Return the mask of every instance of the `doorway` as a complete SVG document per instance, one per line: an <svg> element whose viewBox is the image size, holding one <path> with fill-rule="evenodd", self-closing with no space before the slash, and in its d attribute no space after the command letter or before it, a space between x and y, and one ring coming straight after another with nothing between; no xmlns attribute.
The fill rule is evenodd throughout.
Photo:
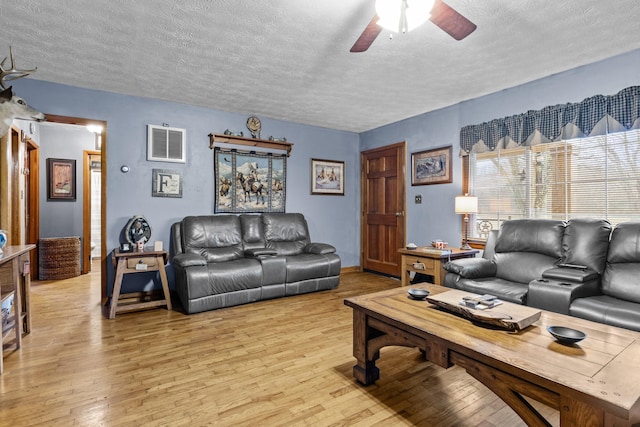
<svg viewBox="0 0 640 427"><path fill-rule="evenodd" d="M47 114L47 123L81 126L87 128L92 125L102 130L91 130L95 135L91 150L82 150L78 157L82 157L83 179L83 186L80 190L83 194L82 217L82 273L86 274L92 270L92 266L99 266L102 285L101 293L105 295L106 285L106 258L107 254L106 245L106 163L107 121L92 119ZM99 226L99 239L95 235L96 222ZM91 249L92 235L92 222L93 224L93 232L94 250ZM98 197L99 203L95 202Z"/></svg>
<svg viewBox="0 0 640 427"><path fill-rule="evenodd" d="M361 264L364 270L369 270L380 273L399 277L401 273L400 258L398 249L405 246L406 234L406 203L405 199L406 167L405 163L406 153L406 141L395 144L361 152Z"/></svg>
<svg viewBox="0 0 640 427"><path fill-rule="evenodd" d="M83 247L84 260L82 273L86 274L93 270L93 260L98 260L102 258L101 239L101 152L93 150L84 150L83 155ZM101 137L96 133L96 139Z"/></svg>

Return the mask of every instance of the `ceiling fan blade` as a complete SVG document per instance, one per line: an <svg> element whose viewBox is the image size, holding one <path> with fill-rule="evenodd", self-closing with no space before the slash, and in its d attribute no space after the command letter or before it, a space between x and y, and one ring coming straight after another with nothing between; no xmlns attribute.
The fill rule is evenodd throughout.
<svg viewBox="0 0 640 427"><path fill-rule="evenodd" d="M441 0L436 0L431 12L430 20L437 26L457 40L462 40L470 34L477 28L476 25Z"/></svg>
<svg viewBox="0 0 640 427"><path fill-rule="evenodd" d="M379 18L376 14L354 44L350 50L350 52L363 52L367 50L382 30L382 26L377 25Z"/></svg>

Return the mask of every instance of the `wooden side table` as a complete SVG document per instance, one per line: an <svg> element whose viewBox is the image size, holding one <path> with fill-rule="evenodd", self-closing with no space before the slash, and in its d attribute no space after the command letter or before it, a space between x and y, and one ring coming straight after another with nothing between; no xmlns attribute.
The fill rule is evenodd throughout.
<svg viewBox="0 0 640 427"><path fill-rule="evenodd" d="M115 275L110 307L109 314L109 319L113 319L118 312L126 312L150 308L165 305L169 311L172 309L171 301L165 267L168 257L168 251L121 252L118 248L113 251L113 260L115 271ZM150 294L146 292L130 293L121 295L122 280L125 274L129 274L159 271L164 299L152 299Z"/></svg>
<svg viewBox="0 0 640 427"><path fill-rule="evenodd" d="M13 295L12 311L3 323L0 315L1 336L0 341L0 375L3 371L3 359L5 350L9 345L9 338L13 336L13 342L16 350L22 347L22 336L28 334L31 329L30 290L30 251L36 247L32 244L26 245L6 246L0 254L0 302L4 302Z"/></svg>
<svg viewBox="0 0 640 427"><path fill-rule="evenodd" d="M464 250L456 248L445 248L450 253L430 247L421 246L411 250L404 248L398 249L401 256L401 266L402 270L401 283L402 286L407 286L410 281L410 272L420 273L433 276L435 285L443 285L446 272L443 265L450 260L465 258L474 258L479 251L477 250Z"/></svg>

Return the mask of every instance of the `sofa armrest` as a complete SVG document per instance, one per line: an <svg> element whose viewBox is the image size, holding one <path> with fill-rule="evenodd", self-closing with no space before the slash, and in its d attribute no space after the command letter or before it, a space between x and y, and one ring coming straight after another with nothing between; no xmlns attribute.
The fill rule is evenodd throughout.
<svg viewBox="0 0 640 427"><path fill-rule="evenodd" d="M493 261L483 258L464 258L447 262L444 266L445 270L451 273L457 274L464 278L473 279L487 277L495 277L497 270L497 266Z"/></svg>
<svg viewBox="0 0 640 427"><path fill-rule="evenodd" d="M246 249L244 252L245 257L250 258L259 258L263 256L273 256L277 255L277 251L275 249L267 248L254 248L250 249Z"/></svg>
<svg viewBox="0 0 640 427"><path fill-rule="evenodd" d="M335 253L336 251L335 247L329 244L321 243L308 243L304 249L304 253L308 253L321 255L326 254Z"/></svg>
<svg viewBox="0 0 640 427"><path fill-rule="evenodd" d="M547 270L542 273L542 278L555 280L560 282L583 283L596 279L597 279L599 275L596 271L588 269L582 269L570 268L556 267Z"/></svg>
<svg viewBox="0 0 640 427"><path fill-rule="evenodd" d="M534 280L529 283L526 303L530 306L563 314L569 314L569 309L572 302L577 299L596 295L600 295L599 282L597 278L583 282L575 282L561 281L545 278Z"/></svg>
<svg viewBox="0 0 640 427"><path fill-rule="evenodd" d="M179 254L173 257L172 262L175 265L184 268L194 266L206 266L207 264L205 258L199 255L195 254L186 254L182 253L184 254Z"/></svg>

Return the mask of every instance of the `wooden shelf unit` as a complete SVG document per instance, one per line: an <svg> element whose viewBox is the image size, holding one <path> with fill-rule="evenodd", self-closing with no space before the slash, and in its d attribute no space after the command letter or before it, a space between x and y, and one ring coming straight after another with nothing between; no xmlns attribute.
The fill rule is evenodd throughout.
<svg viewBox="0 0 640 427"><path fill-rule="evenodd" d="M214 148L215 143L227 143L237 145L265 148L286 151L287 157L289 157L294 144L286 141L274 141L251 138L234 136L221 134L214 134L209 134L210 142L210 149Z"/></svg>
<svg viewBox="0 0 640 427"><path fill-rule="evenodd" d="M30 333L31 327L30 302L30 264L29 251L36 248L34 244L29 245L9 246L5 247L0 255L0 301L4 302L13 296L13 302L11 311L6 323L2 323L2 339L1 343L2 353L0 357L0 375L3 371L4 349L13 345L17 351L22 345L22 335ZM13 341L8 341L13 335Z"/></svg>

